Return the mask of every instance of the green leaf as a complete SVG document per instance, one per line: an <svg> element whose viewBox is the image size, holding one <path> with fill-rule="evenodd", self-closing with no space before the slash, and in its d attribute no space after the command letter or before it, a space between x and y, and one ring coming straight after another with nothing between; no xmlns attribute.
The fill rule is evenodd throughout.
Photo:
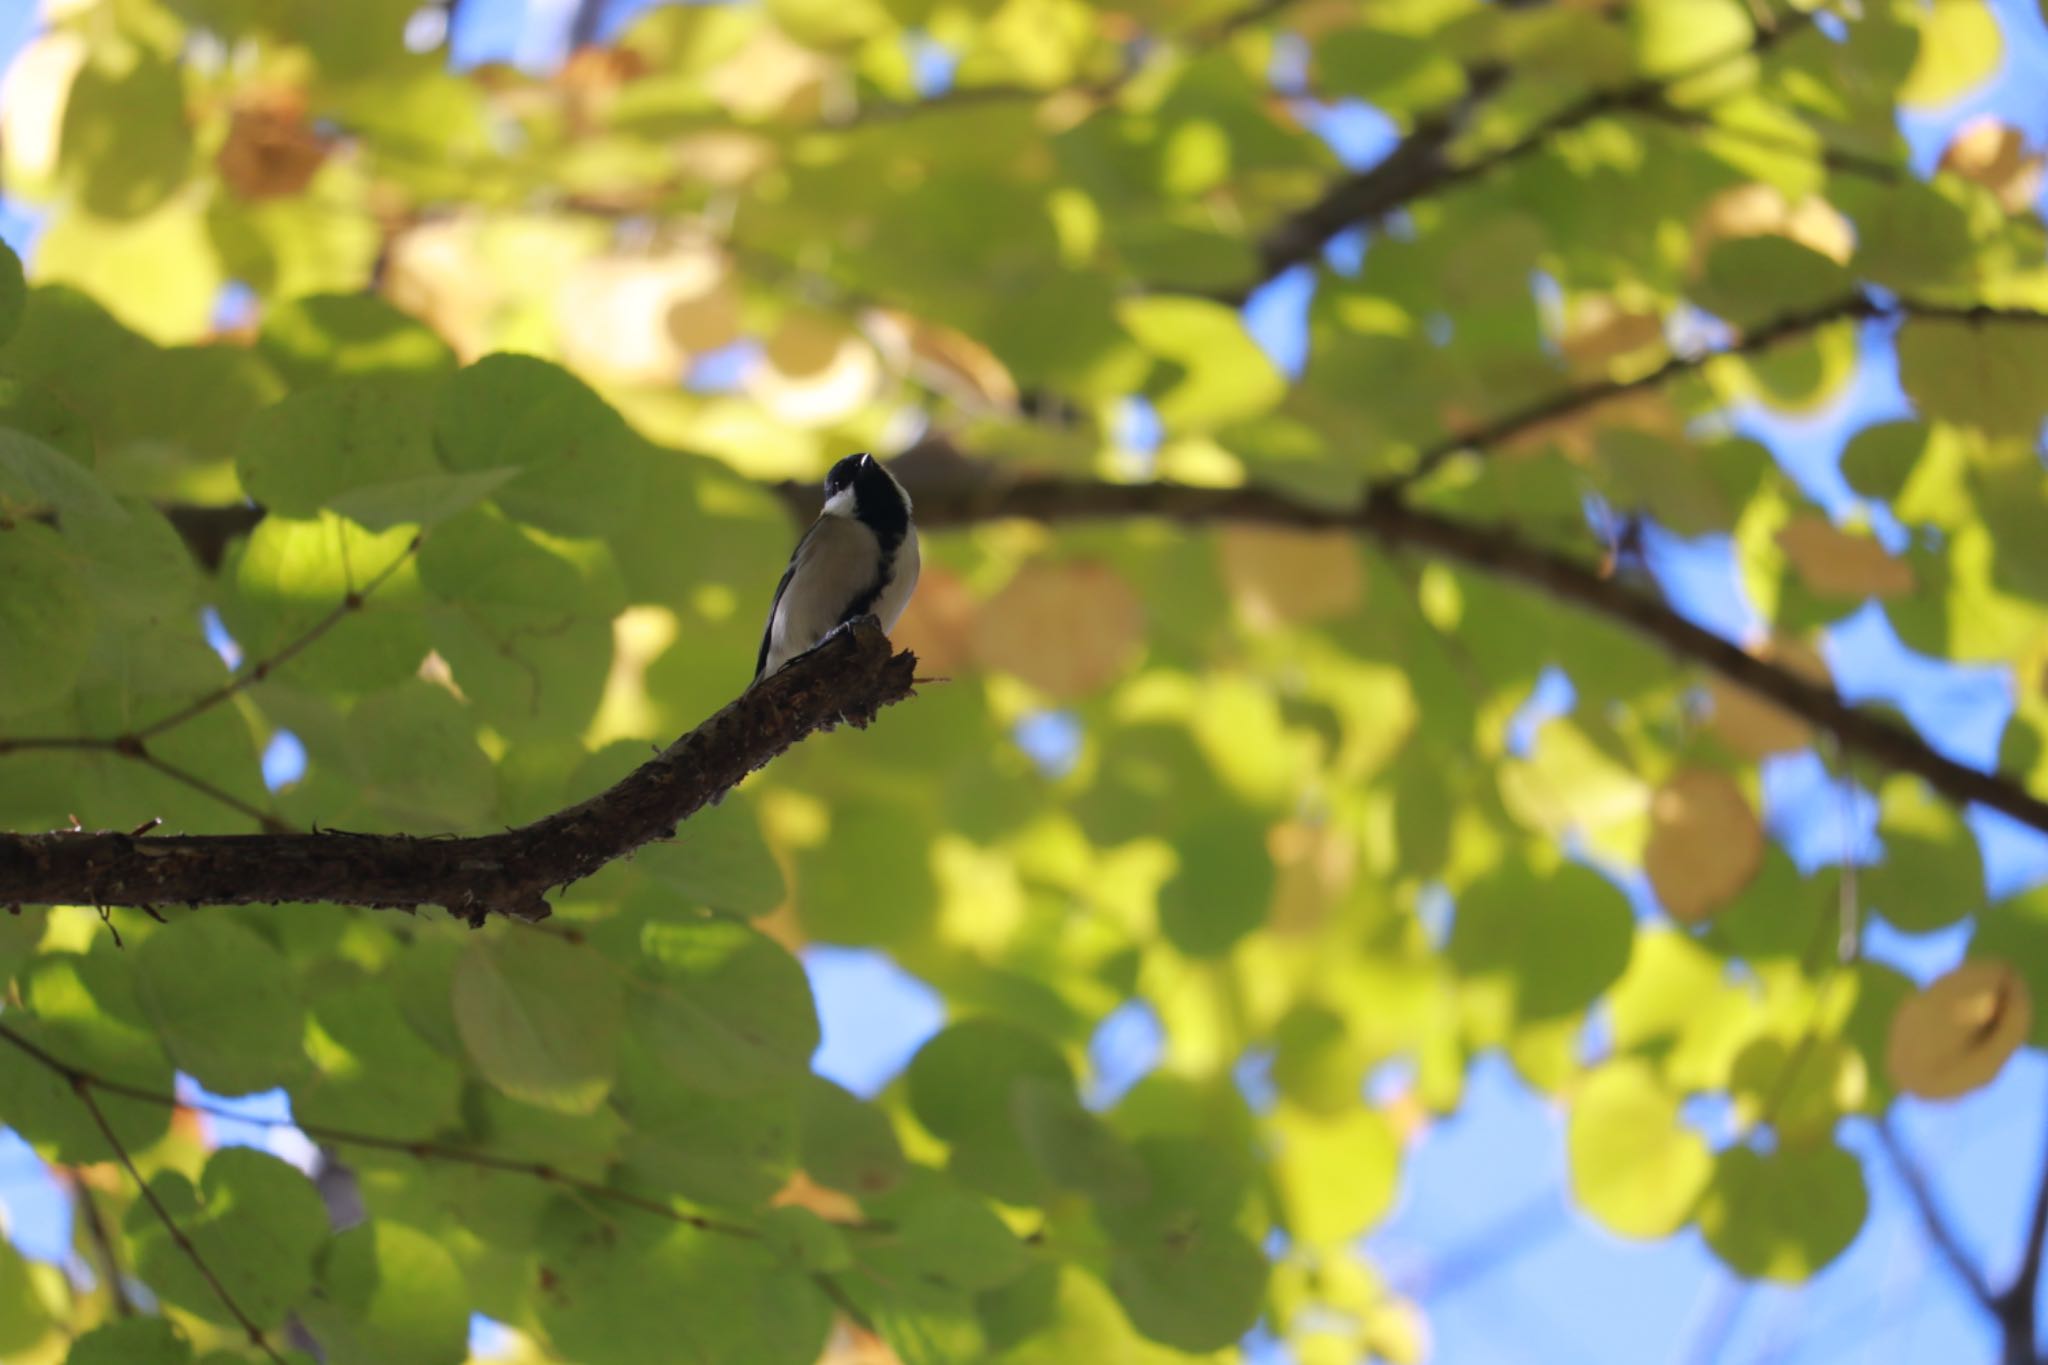
<svg viewBox="0 0 2048 1365"><path fill-rule="evenodd" d="M63 102L62 162L86 210L105 218L134 218L161 205L185 179L192 157L191 125L185 108L184 77L181 67L150 52L127 48L134 58L125 64L114 55L126 45L108 45L94 49L96 56L78 71Z"/></svg>
<svg viewBox="0 0 2048 1365"><path fill-rule="evenodd" d="M1651 1239L1670 1236L1687 1222L1713 1170L1714 1158L1702 1137L1681 1123L1678 1096L1667 1087L1648 1063L1638 1058L1621 1058L1604 1064L1586 1077L1572 1099L1567 1143L1574 1199L1603 1225L1624 1236Z"/></svg>
<svg viewBox="0 0 2048 1365"><path fill-rule="evenodd" d="M1866 1063L1856 1050L1837 1038L1817 1038L1807 1041L1765 1036L1750 1043L1737 1055L1730 1077L1730 1091L1744 1122L1769 1125L1780 1145L1810 1145L1831 1140L1840 1117L1859 1108L1866 1095Z"/></svg>
<svg viewBox="0 0 2048 1365"><path fill-rule="evenodd" d="M833 1273L848 1268L853 1262L846 1234L808 1209L794 1206L784 1206L770 1210L760 1224L764 1241L789 1265L815 1272Z"/></svg>
<svg viewBox="0 0 2048 1365"><path fill-rule="evenodd" d="M1553 1019L1587 1007L1620 977L1628 962L1635 920L1622 893L1598 874L1578 865L1562 865L1545 874L1519 863L1509 863L1472 885L1460 896L1446 955L1464 978L1463 988L1480 1040L1502 1042L1514 1022Z"/></svg>
<svg viewBox="0 0 2048 1365"><path fill-rule="evenodd" d="M578 1211L558 1219L540 1249L541 1285L535 1296L539 1320L560 1352L572 1359L601 1360L610 1365L670 1365L682 1359L697 1365L812 1365L822 1352L832 1323L832 1307L803 1271L785 1266L768 1246L678 1226L645 1231L650 1220L618 1225ZM677 1313L684 1304L717 1304L718 1312Z"/></svg>
<svg viewBox="0 0 2048 1365"><path fill-rule="evenodd" d="M486 500L518 473L512 469L493 469L461 474L428 474L395 482L352 488L326 499L328 508L374 531L401 525L434 526Z"/></svg>
<svg viewBox="0 0 2048 1365"><path fill-rule="evenodd" d="M21 259L6 243L0 241L0 346L4 346L19 326L26 304L26 288Z"/></svg>
<svg viewBox="0 0 2048 1365"><path fill-rule="evenodd" d="M472 828L486 821L495 807L498 781L491 761L478 745L474 717L445 689L420 680L410 680L367 696L348 714L345 739L362 798L397 828L417 832Z"/></svg>
<svg viewBox="0 0 2048 1365"><path fill-rule="evenodd" d="M761 832L751 801L738 794L728 794L721 804L698 811L678 829L673 840L646 846L635 857L640 868L692 901L714 910L747 916L765 915L783 903L786 891L781 869Z"/></svg>
<svg viewBox="0 0 2048 1365"><path fill-rule="evenodd" d="M648 979L635 985L628 1007L636 1032L677 1083L716 1094L745 1095L788 1086L804 1073L820 1036L808 981L800 964L779 944L742 924L720 919L648 922L641 930L640 947Z"/></svg>
<svg viewBox="0 0 2048 1365"><path fill-rule="evenodd" d="M173 1071L156 1040L148 1033L135 999L129 964L110 950L88 955L47 951L16 975L28 1015L10 1019L10 1027L60 1062L159 1096L171 1093ZM15 1046L0 1046L0 1109L11 1126L49 1158L75 1164L111 1160L115 1155L102 1130L65 1077ZM132 1151L146 1148L163 1136L170 1124L171 1108L102 1092L99 1105L122 1146Z"/></svg>
<svg viewBox="0 0 2048 1365"><path fill-rule="evenodd" d="M185 917L153 933L134 950L138 1001L176 1064L213 1092L234 1097L294 1082L308 1067L303 1045L305 1015L289 965L266 941L220 914L208 913Z"/></svg>
<svg viewBox="0 0 2048 1365"><path fill-rule="evenodd" d="M1900 104L1918 108L1931 108L1949 104L1987 80L1997 69L2003 48L2001 30L1989 6L1978 0L1938 0L1926 12L1920 27L1920 42L1916 59L1899 93Z"/></svg>
<svg viewBox="0 0 2048 1365"><path fill-rule="evenodd" d="M1011 1023L985 1017L953 1024L929 1040L912 1059L906 1075L911 1110L929 1132L953 1145L950 1168L969 1184L1013 1203L1035 1200L1044 1182L1017 1128L1014 1107L1022 1082L1043 1081L1073 1089L1073 1076L1063 1057L1045 1038Z"/></svg>
<svg viewBox="0 0 2048 1365"><path fill-rule="evenodd" d="M468 1358L468 1290L458 1265L438 1241L404 1224L379 1220L359 1224L337 1235L321 1255L317 1290L305 1309L306 1322L331 1365L459 1365Z"/></svg>
<svg viewBox="0 0 2048 1365"><path fill-rule="evenodd" d="M1160 926L1173 945L1193 957L1217 957L1229 951L1242 937L1264 924L1273 890L1274 874L1262 829L1241 810L1201 818L1173 838L1180 865L1174 879L1160 890Z"/></svg>
<svg viewBox="0 0 2048 1365"><path fill-rule="evenodd" d="M34 1283L29 1265L11 1243L0 1238L0 1355L24 1353L43 1340L55 1325L48 1305Z"/></svg>
<svg viewBox="0 0 2048 1365"><path fill-rule="evenodd" d="M1465 90L1465 73L1453 56L1438 45L1415 35L1382 28L1364 27L1339 30L1322 36L1315 45L1314 60L1329 91L1353 94L1387 113L1436 109L1454 99Z"/></svg>
<svg viewBox="0 0 2048 1365"><path fill-rule="evenodd" d="M298 518L312 517L343 493L431 479L439 474L430 432L432 389L410 377L383 376L334 382L295 393L250 419L235 459L244 490L275 513ZM363 523L374 531L390 524Z"/></svg>
<svg viewBox="0 0 2048 1365"><path fill-rule="evenodd" d="M298 520L268 514L255 529L229 571L234 591L220 603L224 622L249 659L265 658L310 635L355 591L406 554L414 536L406 529L376 535L328 513L317 520ZM277 679L321 691L364 692L413 676L429 648L424 626L413 604L417 587L403 565L358 608L347 611L306 648L272 673Z"/></svg>
<svg viewBox="0 0 2048 1365"><path fill-rule="evenodd" d="M1627 17L1639 66L1647 75L1666 76L1692 71L1713 57L1742 51L1753 40L1752 12L1736 0L1661 0L1629 10Z"/></svg>
<svg viewBox="0 0 2048 1365"><path fill-rule="evenodd" d="M1909 933L1929 932L1953 923L1985 904L1984 870L1976 839L1950 802L1935 794L1919 779L1900 774L1886 780L1880 791L1879 834L1884 844L1884 861L1862 873L1861 896L1892 924Z"/></svg>
<svg viewBox="0 0 2048 1365"><path fill-rule="evenodd" d="M1889 502L1902 494L1934 436L1927 424L1906 419L1872 424L1858 431L1846 444L1841 459L1842 473L1857 494Z"/></svg>
<svg viewBox="0 0 2048 1365"><path fill-rule="evenodd" d="M452 986L453 1011L463 1045L487 1080L513 1098L568 1114L589 1114L603 1104L616 1072L622 1013L620 979L594 950L533 933L512 933L472 943L455 965Z"/></svg>
<svg viewBox="0 0 2048 1365"><path fill-rule="evenodd" d="M1105 1122L1082 1107L1071 1085L1038 1077L1024 1077L1015 1084L1012 1102L1017 1126L1025 1146L1046 1176L1056 1184L1108 1201L1132 1199L1144 1191L1147 1177L1142 1163Z"/></svg>
<svg viewBox="0 0 2048 1365"><path fill-rule="evenodd" d="M317 295L288 301L266 310L259 348L294 388L304 388L337 378L376 374L436 377L454 370L454 359L448 347L429 327L400 311L376 293Z"/></svg>
<svg viewBox="0 0 2048 1365"><path fill-rule="evenodd" d="M1378 1112L1360 1108L1330 1119L1282 1105L1276 1109L1271 1125L1277 1148L1273 1172L1284 1205L1286 1229L1298 1240L1312 1246L1333 1246L1360 1234L1385 1215L1393 1202L1400 1165L1400 1147L1390 1122Z"/></svg>
<svg viewBox="0 0 2048 1365"><path fill-rule="evenodd" d="M800 1095L800 1159L805 1172L818 1184L862 1197L884 1194L903 1179L907 1166L892 1124L882 1111L826 1079L814 1076L804 1079Z"/></svg>
<svg viewBox="0 0 2048 1365"><path fill-rule="evenodd" d="M454 1121L462 1074L449 1058L426 1042L407 1022L392 987L382 981L362 981L319 997L312 1005L305 1049L313 1064L315 1075L292 1086L293 1113L299 1121L394 1139L425 1139Z"/></svg>
<svg viewBox="0 0 2048 1365"><path fill-rule="evenodd" d="M1854 280L1846 269L1818 251L1781 235L1735 237L1718 242L1707 253L1701 278L1690 290L1698 304L1737 325L1750 326L1817 308L1850 297Z"/></svg>
<svg viewBox="0 0 2048 1365"><path fill-rule="evenodd" d="M1979 429L1991 435L2023 435L2031 438L2048 414L2048 395L2037 380L2048 367L2048 328L2021 322L1969 321L1911 318L1899 330L1897 345L1901 385L1923 416ZM1944 0L1942 9L1960 0Z"/></svg>
<svg viewBox="0 0 2048 1365"><path fill-rule="evenodd" d="M171 1170L154 1176L150 1184L197 1253L239 1307L260 1327L273 1328L299 1303L312 1283L314 1254L328 1236L325 1204L311 1182L282 1160L249 1148L232 1146L209 1156L197 1190L180 1174ZM236 1320L147 1205L138 1200L126 1214L126 1228L137 1249L137 1271L165 1300L211 1322L233 1326Z"/></svg>
<svg viewBox="0 0 2048 1365"><path fill-rule="evenodd" d="M679 1087L636 1039L627 1046L615 1106L632 1128L624 1140L620 1180L635 1187L645 1184L709 1207L757 1211L786 1186L796 1164L798 1124L796 1096L788 1088L732 1097Z"/></svg>
<svg viewBox="0 0 2048 1365"><path fill-rule="evenodd" d="M1727 1148L1716 1160L1713 1178L1700 1207L1699 1224L1708 1245L1732 1271L1749 1278L1795 1283L1809 1279L1845 1251L1862 1227L1868 1207L1868 1194L1861 1166L1854 1155L1836 1146L1758 1152L1744 1147Z"/></svg>
<svg viewBox="0 0 2048 1365"><path fill-rule="evenodd" d="M558 367L523 355L491 355L459 372L444 391L435 417L435 443L445 463L459 472L513 467L520 472L497 493L496 502L509 516L563 535L602 535L634 514L644 446L614 410L579 380Z"/></svg>
<svg viewBox="0 0 2048 1365"><path fill-rule="evenodd" d="M55 510L67 518L95 518L124 522L128 516L87 467L24 432L0 427L0 506L12 505L30 511Z"/></svg>
<svg viewBox="0 0 2048 1365"><path fill-rule="evenodd" d="M189 1365L193 1358L191 1346L171 1323L161 1318L132 1318L110 1321L81 1336L72 1346L65 1365Z"/></svg>
<svg viewBox="0 0 2048 1365"><path fill-rule="evenodd" d="M1268 1265L1256 1246L1232 1227L1198 1226L1141 1243L1116 1246L1106 1279L1138 1329L1152 1339L1181 1350L1194 1352L1222 1350L1249 1331L1259 1316L1268 1276Z"/></svg>
<svg viewBox="0 0 2048 1365"><path fill-rule="evenodd" d="M40 523L24 522L0 531L0 579L8 588L0 597L0 715L16 714L49 706L68 695L87 659L97 607L62 536Z"/></svg>
<svg viewBox="0 0 2048 1365"><path fill-rule="evenodd" d="M1297 1004L1275 1027L1272 1077L1286 1099L1313 1112L1335 1114L1356 1105L1362 1092L1367 1059L1362 1049L1351 1040L1344 1016L1321 1005L1305 1002Z"/></svg>
<svg viewBox="0 0 2048 1365"><path fill-rule="evenodd" d="M1285 379L1251 337L1236 313L1220 304L1191 297L1159 296L1129 299L1118 306L1118 317L1145 349L1163 363L1166 373L1151 389L1160 420L1173 432L1199 431L1258 416L1276 405L1287 389Z"/></svg>
<svg viewBox="0 0 2048 1365"><path fill-rule="evenodd" d="M797 908L806 936L826 943L887 944L913 939L927 928L938 909L937 894L927 854L928 820L919 810L903 802L876 796L834 811L829 839L803 857L797 877ZM872 894L880 885L890 888L886 897Z"/></svg>
<svg viewBox="0 0 2048 1365"><path fill-rule="evenodd" d="M1033 1258L1023 1243L986 1203L945 1177L918 1170L898 1191L865 1201L865 1207L892 1226L893 1233L886 1238L859 1240L854 1247L862 1264L880 1275L886 1281L909 1285L926 1284L938 1289L975 1291L996 1288L1024 1272Z"/></svg>

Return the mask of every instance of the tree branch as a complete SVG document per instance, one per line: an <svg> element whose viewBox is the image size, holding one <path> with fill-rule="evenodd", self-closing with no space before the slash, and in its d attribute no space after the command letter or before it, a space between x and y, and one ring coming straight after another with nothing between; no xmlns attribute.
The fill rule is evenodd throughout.
<svg viewBox="0 0 2048 1365"><path fill-rule="evenodd" d="M1668 108L1668 97L1675 86L1748 57L1760 56L1813 23L1811 15L1795 13L1780 17L1775 27L1759 30L1752 41L1667 77L1644 78L1616 87L1593 90L1548 117L1513 142L1464 163L1453 163L1447 157L1448 146L1463 130L1474 108L1503 84L1503 71L1480 67L1468 73L1468 89L1458 100L1427 116L1377 165L1334 182L1320 198L1285 218L1265 234L1260 247L1260 277L1221 297L1239 303L1252 291L1293 266L1314 260L1334 237L1351 228L1375 226L1395 210L1506 166L1548 145L1557 135L1612 113L1657 113Z"/></svg>
<svg viewBox="0 0 2048 1365"><path fill-rule="evenodd" d="M1590 410L1617 397L1661 387L1682 376L1702 370L1716 359L1756 354L1839 321L1913 319L1981 324L1995 322L2048 325L2048 312L1983 304L1951 305L1904 299L1881 303L1861 290L1799 312L1785 314L1753 327L1728 346L1670 358L1654 370L1627 380L1606 380L1567 389L1523 407L1468 432L1445 438L1423 449L1412 469L1385 482L1387 488L1401 488L1420 482L1460 452L1492 450L1547 423Z"/></svg>
<svg viewBox="0 0 2048 1365"><path fill-rule="evenodd" d="M1880 1142L1901 1178L1917 1214L1937 1251L1973 1298L1988 1311L1998 1314L1997 1297L1964 1251L1949 1221L1937 1203L1923 1171L1907 1151L1887 1114L1876 1125Z"/></svg>
<svg viewBox="0 0 2048 1365"><path fill-rule="evenodd" d="M228 1290L140 1172L94 1094L94 1087L110 1088L94 1076L59 1059L38 1044L6 1024L0 1022L0 1037L65 1081L84 1106L106 1142L172 1240L244 1332L247 1340L277 1365L286 1364L269 1339Z"/></svg>
<svg viewBox="0 0 2048 1365"><path fill-rule="evenodd" d="M79 1216L98 1254L100 1262L99 1270L105 1277L114 1316L124 1318L135 1316L136 1310L123 1279L120 1260L96 1199L84 1174L74 1170L70 1181L75 1195Z"/></svg>
<svg viewBox="0 0 2048 1365"><path fill-rule="evenodd" d="M402 909L437 904L476 925L495 913L533 921L549 914L543 893L587 876L646 843L672 837L676 826L807 735L843 721L862 727L883 707L911 696L915 657L892 653L878 626L865 619L759 684L604 793L513 831L485 836L446 838L339 833L142 837L107 831L0 835L0 904L56 904L146 907L179 903L323 902Z"/></svg>
<svg viewBox="0 0 2048 1365"><path fill-rule="evenodd" d="M2048 834L2048 804L2008 776L1973 769L1942 756L1910 729L1850 705L1833 688L1808 680L1692 623L1663 601L1564 553L1527 542L1510 526L1470 523L1410 505L1383 488L1355 507L1310 504L1259 486L1218 489L1163 483L1121 485L1082 480L1032 479L1009 481L968 475L979 467L961 460L956 469L909 482L920 526L934 529L1014 516L1048 523L1150 516L1189 523L1255 522L1307 530L1348 530L1372 537L1390 549L1419 551L1495 577L1519 582L1620 624L1766 698L1837 737L1844 749L1892 770L1915 774L1957 803L1981 803ZM816 511L818 492L810 484L782 483L776 490L798 515Z"/></svg>
<svg viewBox="0 0 2048 1365"><path fill-rule="evenodd" d="M2044 1160L2042 1173L2039 1177L2025 1234L2022 1262L2011 1283L1995 1295L1994 1308L2000 1322L2004 1338L2004 1357L2007 1365L2034 1365L2037 1360L2036 1340L2038 1332L2037 1300L2048 1236L2048 1160Z"/></svg>

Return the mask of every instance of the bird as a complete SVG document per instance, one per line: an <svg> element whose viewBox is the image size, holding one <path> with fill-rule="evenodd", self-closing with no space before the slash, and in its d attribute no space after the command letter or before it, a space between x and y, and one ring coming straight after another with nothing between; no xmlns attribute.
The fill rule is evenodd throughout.
<svg viewBox="0 0 2048 1365"><path fill-rule="evenodd" d="M777 587L762 637L754 683L761 681L847 623L872 613L885 632L895 626L909 600L919 575L919 547L909 494L873 454L862 452L838 460L825 477L823 509L797 545Z"/></svg>

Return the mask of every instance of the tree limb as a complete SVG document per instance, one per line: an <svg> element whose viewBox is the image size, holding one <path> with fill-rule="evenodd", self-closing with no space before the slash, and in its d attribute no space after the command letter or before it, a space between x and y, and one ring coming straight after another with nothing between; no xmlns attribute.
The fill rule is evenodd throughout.
<svg viewBox="0 0 2048 1365"><path fill-rule="evenodd" d="M36 1042L4 1023L0 1023L0 1038L66 1081L145 1201L172 1240L242 1330L248 1342L277 1365L286 1363L262 1330L229 1291L141 1173L105 1113L93 1090L102 1084L98 1078L59 1059Z"/></svg>
<svg viewBox="0 0 2048 1365"><path fill-rule="evenodd" d="M2048 804L2009 776L1970 768L1938 753L1910 729L1847 703L1832 687L1808 680L1692 623L1661 599L1601 573L1594 565L1524 539L1512 527L1468 522L1409 505L1390 490L1379 490L1356 507L1317 505L1257 486L1220 489L1161 483L1119 485L1086 480L973 478L960 473L907 480L921 527L936 528L1010 517L1047 522L1156 517L1188 523L1254 522L1306 530L1347 530L1367 535L1391 549L1416 551L1540 590L1627 628L1787 709L1838 739L1844 749L1891 770L1912 773L1957 803L1981 803L2048 834ZM809 484L783 483L776 490L798 515L816 511L818 492Z"/></svg>
<svg viewBox="0 0 2048 1365"><path fill-rule="evenodd" d="M2022 1263L2010 1283L1996 1294L1993 1306L2003 1331L2005 1365L2033 1365L2039 1359L2036 1348L2038 1329L2037 1299L2048 1240L2048 1161L2043 1162L2024 1236Z"/></svg>
<svg viewBox="0 0 2048 1365"><path fill-rule="evenodd" d="M476 925L495 913L534 921L548 915L544 892L583 878L647 843L672 837L675 827L809 734L843 721L862 727L883 707L911 696L915 657L894 653L872 619L855 624L759 684L604 793L515 830L484 836L444 838L336 833L144 837L108 831L0 835L0 903L151 907L179 903L328 902L390 909L438 905Z"/></svg>
<svg viewBox="0 0 2048 1365"><path fill-rule="evenodd" d="M1905 1187L1916 1212L1934 1247L1975 1301L1995 1315L1998 1311L1997 1299L1983 1275L1964 1252L1949 1220L1937 1203L1923 1171L1906 1149L1887 1114L1877 1123L1877 1134Z"/></svg>
<svg viewBox="0 0 2048 1365"><path fill-rule="evenodd" d="M1515 141L1465 162L1453 162L1448 155L1449 144L1463 132L1473 110L1503 84L1504 72L1484 67L1468 72L1468 89L1458 100L1421 118L1413 129L1386 157L1369 169L1335 180L1318 199L1279 221L1261 240L1259 278L1221 297L1236 303L1294 265L1314 260L1333 238L1350 228L1374 226L1397 209L1510 164L1549 145L1555 136L1610 114L1664 112L1675 86L1743 59L1761 55L1812 24L1811 15L1796 13L1781 17L1773 28L1759 29L1752 41L1666 77L1645 77L1625 84L1591 91L1547 117Z"/></svg>

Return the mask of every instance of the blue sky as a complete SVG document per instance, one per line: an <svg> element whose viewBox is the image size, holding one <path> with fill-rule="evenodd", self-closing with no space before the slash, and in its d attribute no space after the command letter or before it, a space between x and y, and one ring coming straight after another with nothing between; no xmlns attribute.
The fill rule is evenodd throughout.
<svg viewBox="0 0 2048 1365"><path fill-rule="evenodd" d="M1565 1193L1562 1113L1493 1057L1476 1064L1461 1112L1428 1128L1412 1147L1395 1212L1366 1242L1394 1285L1426 1306L1440 1361L1644 1365L1649 1362L1991 1361L1997 1350L1988 1323L1933 1257L1896 1177L1864 1123L1845 1124L1844 1141L1867 1156L1872 1215L1851 1251L1806 1287L1747 1287L1724 1272L1692 1233L1649 1246L1617 1240L1576 1213ZM2024 1194L2039 1177L2048 1107L2048 1059L2027 1051L1987 1090L1948 1105L1901 1104L1898 1120L1974 1256L1997 1280L2017 1264ZM1831 631L1825 652L1846 695L1895 702L1939 745L1966 762L1988 762L2012 708L2008 682L1994 670L1957 668L1907 652L1873 608ZM877 953L819 947L806 955L825 1033L816 1068L864 1094L881 1088L945 1017L937 995ZM1855 384L1827 410L1793 419L1758 408L1735 413L1737 429L1763 440L1815 499L1837 516L1861 510L1835 466L1844 439L1865 424L1909 411L1884 339L1873 330ZM2022 127L2036 146L2048 138L2048 30L2032 0L1992 0L2007 38L1999 74L1955 105L1902 118L1916 168L1927 171L1959 124L1988 111ZM1847 837L1870 844L1869 802L1849 800L1812 755L1772 760L1764 773L1771 829L1806 867L1838 857ZM506 59L541 68L559 59L570 0L467 0L452 44L458 63ZM1738 588L1725 536L1690 542L1659 533L1650 545L1652 568L1683 611L1717 630L1738 635L1756 620ZM17 1246L38 1259L70 1263L68 1202L31 1151L0 1129L0 1211ZM1091 1049L1090 1101L1106 1104L1158 1060L1159 1030L1144 1006L1128 1006L1103 1024ZM1255 335L1284 370L1299 371L1315 274L1299 268L1254 295L1245 313ZM2048 842L1974 812L1994 895L2048 878ZM1393 126L1372 109L1355 103L1301 112L1348 165L1368 166L1392 144ZM1866 948L1924 981L1961 957L1968 928L1913 938L1873 925ZM215 1123L216 1137L303 1156L282 1095L242 1101L257 1124ZM1070 762L1081 735L1071 715L1046 712L1019 728L1018 741L1051 772ZM0 1L0 62L33 31L32 5ZM1157 422L1134 400L1119 419L1119 444L1142 451L1157 442ZM281 739L264 757L273 786L292 779L304 764L295 741ZM0 199L0 236L28 252L34 222ZM917 56L929 88L949 80L950 62L927 43ZM614 0L603 25L610 32L649 0ZM1544 703L1569 706L1569 681L1559 674L1545 685ZM1331 253L1339 266L1369 244L1354 235ZM1259 1361L1284 1359L1269 1343L1253 1343Z"/></svg>

